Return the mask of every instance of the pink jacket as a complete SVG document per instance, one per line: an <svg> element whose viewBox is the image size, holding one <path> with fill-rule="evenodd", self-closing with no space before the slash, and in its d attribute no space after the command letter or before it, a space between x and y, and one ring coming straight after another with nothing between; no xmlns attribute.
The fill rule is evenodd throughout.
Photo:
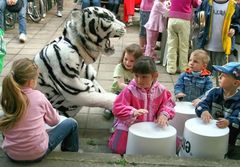
<svg viewBox="0 0 240 167"><path fill-rule="evenodd" d="M141 11L150 12L152 8L154 1L155 0L142 0L140 5L140 9Z"/></svg>
<svg viewBox="0 0 240 167"><path fill-rule="evenodd" d="M40 91L29 88L25 88L21 90L27 95L29 101L29 105L25 115L14 127L3 133L5 137L2 146L3 150L7 153L8 156L16 160L34 160L43 156L48 148L48 143L49 139L48 135L46 131L45 124L52 126L56 125L59 121L59 115L46 98Z"/></svg>
<svg viewBox="0 0 240 167"><path fill-rule="evenodd" d="M167 17L168 9L166 7L165 3L163 3L157 0L155 0L151 11L150 14L148 22L145 24L145 28L149 30L155 31L162 32L164 31L166 26L165 27Z"/></svg>
<svg viewBox="0 0 240 167"><path fill-rule="evenodd" d="M178 18L186 20L191 20L192 18L192 8L196 8L197 7L201 4L201 0L171 0L171 5L169 14L169 18Z"/></svg>
<svg viewBox="0 0 240 167"><path fill-rule="evenodd" d="M136 84L135 80L132 80L127 87L122 90L122 91L117 97L114 103L113 109L113 113L116 118L116 119L114 123L114 128L128 131L128 128L133 124L139 122L154 122L159 115L162 114L166 115L169 119L173 118L175 114L175 110L174 109L175 103L172 99L171 93L164 87L158 82L155 82L148 92L147 90L138 88ZM133 115L135 109L147 109L149 113L141 116L135 117Z"/></svg>

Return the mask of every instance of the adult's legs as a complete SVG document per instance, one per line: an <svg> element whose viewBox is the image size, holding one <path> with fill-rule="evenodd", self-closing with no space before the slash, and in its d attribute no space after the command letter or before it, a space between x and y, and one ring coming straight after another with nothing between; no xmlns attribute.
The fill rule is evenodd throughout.
<svg viewBox="0 0 240 167"><path fill-rule="evenodd" d="M167 72L171 74L175 74L177 70L177 54L179 40L178 42L178 36L176 32L176 26L178 23L176 19L170 18L169 17L168 24L168 33L167 44L168 48L167 55Z"/></svg>
<svg viewBox="0 0 240 167"><path fill-rule="evenodd" d="M78 129L78 123L72 118L67 118L53 129L48 132L49 138L49 142L48 149L47 153L51 152L58 144L62 142L61 146L61 150L64 151L77 152L79 148Z"/></svg>
<svg viewBox="0 0 240 167"><path fill-rule="evenodd" d="M141 48L143 53L145 52L146 42L147 44L146 37L146 30L145 25L147 22L149 18L150 14L150 12L148 12L140 10L140 23L139 38L139 44Z"/></svg>
<svg viewBox="0 0 240 167"><path fill-rule="evenodd" d="M185 71L188 66L188 58L189 44L190 28L190 21L184 20L180 19L182 20L179 20L178 36L179 40L179 44L178 48L179 52L179 68L181 72Z"/></svg>
<svg viewBox="0 0 240 167"><path fill-rule="evenodd" d="M27 2L28 4L27 0L23 0L24 4L22 8L19 12L18 14L19 26L19 34L25 34L25 35L27 34L26 29L26 16Z"/></svg>
<svg viewBox="0 0 240 167"><path fill-rule="evenodd" d="M90 0L82 0L82 9L83 9L90 6Z"/></svg>
<svg viewBox="0 0 240 167"><path fill-rule="evenodd" d="M63 11L63 0L57 0L57 11Z"/></svg>
<svg viewBox="0 0 240 167"><path fill-rule="evenodd" d="M124 0L124 16L123 21L126 23L128 23L129 19L129 16L133 16L134 14L135 0Z"/></svg>

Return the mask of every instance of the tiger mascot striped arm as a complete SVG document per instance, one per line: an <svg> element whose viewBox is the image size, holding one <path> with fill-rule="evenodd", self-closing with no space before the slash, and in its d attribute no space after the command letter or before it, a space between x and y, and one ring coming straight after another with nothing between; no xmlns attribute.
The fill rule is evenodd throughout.
<svg viewBox="0 0 240 167"><path fill-rule="evenodd" d="M101 54L110 55L114 54L114 47L111 45L110 38L117 38L121 37L126 33L125 24L117 20L111 12L101 7L90 7L83 10L73 10L71 14L71 19L66 24L62 36L53 41L44 47L34 58L35 63L39 66L40 74L38 80L38 89L43 92L55 108L62 114L68 117L70 116L74 116L78 113L82 106L99 107L111 109L116 96L115 94L105 92L95 78L96 72L91 64L96 61Z"/></svg>

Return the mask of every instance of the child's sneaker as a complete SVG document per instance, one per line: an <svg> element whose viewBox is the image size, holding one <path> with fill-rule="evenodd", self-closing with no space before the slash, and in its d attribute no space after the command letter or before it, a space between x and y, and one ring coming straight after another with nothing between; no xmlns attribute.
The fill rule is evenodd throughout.
<svg viewBox="0 0 240 167"><path fill-rule="evenodd" d="M111 120L109 119L113 118L113 115L111 110L107 109L105 109L103 115L103 117L107 120Z"/></svg>

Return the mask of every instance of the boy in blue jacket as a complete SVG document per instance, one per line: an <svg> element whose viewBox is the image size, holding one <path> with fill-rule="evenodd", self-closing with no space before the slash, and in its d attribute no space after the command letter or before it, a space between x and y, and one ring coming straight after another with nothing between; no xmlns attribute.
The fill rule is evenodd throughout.
<svg viewBox="0 0 240 167"><path fill-rule="evenodd" d="M201 118L205 123L209 123L211 119L218 119L216 126L220 128L224 128L229 127L230 130L229 135L229 153L234 150L235 144L238 136L240 132L240 93L239 89L240 83L240 62L231 62L227 64L222 66L213 65L213 69L220 73L219 76L219 87L216 87L208 91L205 97L200 101L196 107L196 112L197 116Z"/></svg>

